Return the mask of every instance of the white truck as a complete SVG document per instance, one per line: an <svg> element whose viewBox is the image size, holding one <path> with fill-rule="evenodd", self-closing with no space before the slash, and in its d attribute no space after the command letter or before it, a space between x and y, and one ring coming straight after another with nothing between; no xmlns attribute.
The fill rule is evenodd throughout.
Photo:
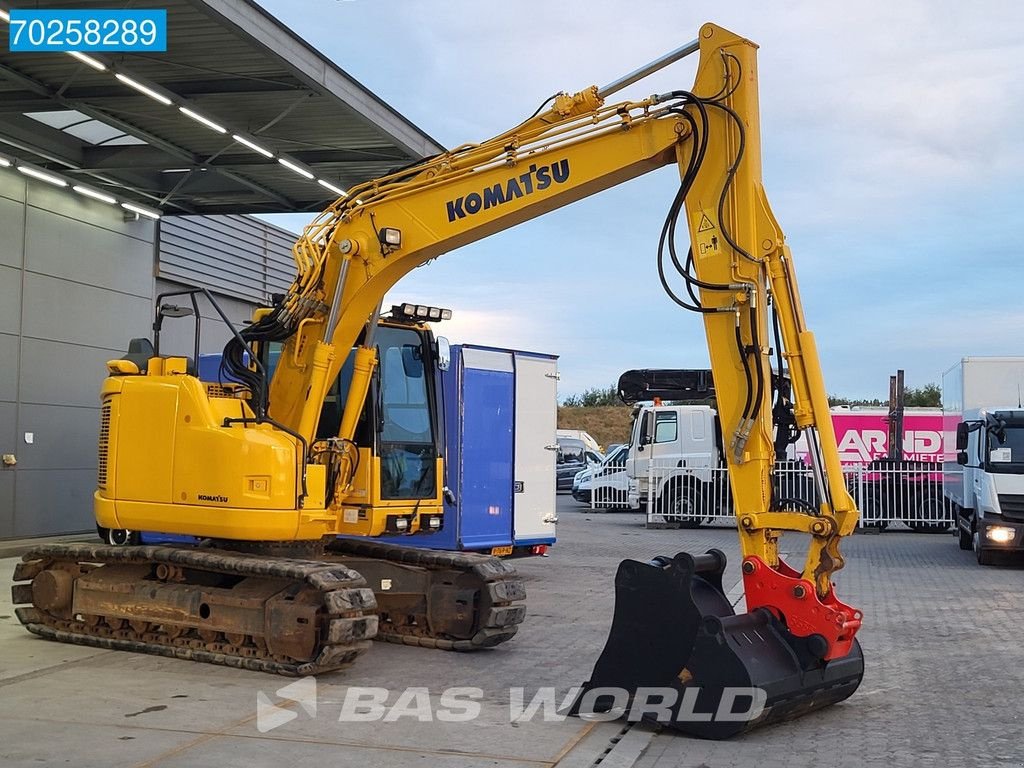
<svg viewBox="0 0 1024 768"><path fill-rule="evenodd" d="M955 461L945 461L943 467L944 495L954 511L960 547L965 550L973 549L980 565L993 564L999 552L1018 552L1024 550L1024 378L1024 357L966 357L946 371L942 381L944 432L948 441L955 434Z"/></svg>
<svg viewBox="0 0 1024 768"><path fill-rule="evenodd" d="M649 524L670 527L695 528L714 517L731 514L731 496L722 445L722 437L716 410L709 405L663 405L656 403L637 403L630 438L626 470L629 480L627 507L651 511ZM813 478L809 466L792 458L791 453L778 461L772 486L777 498L789 500L798 505L816 506Z"/></svg>
<svg viewBox="0 0 1024 768"><path fill-rule="evenodd" d="M723 495L722 482L726 476L718 470L723 465L720 447L721 438L715 409L705 405L653 405L639 404L633 420L626 470L629 477L628 502L630 507L657 508L656 516L666 524L676 524L688 528L697 527L709 517Z"/></svg>
<svg viewBox="0 0 1024 768"><path fill-rule="evenodd" d="M584 430L570 429L560 429L556 430L556 438L573 439L582 441L586 449L598 454L602 453L602 448L592 436Z"/></svg>
<svg viewBox="0 0 1024 768"><path fill-rule="evenodd" d="M731 515L731 496L722 451L722 440L714 407L703 405L662 405L642 403L637 406L624 473L630 480L625 504L614 498L613 475L580 484L581 495L597 507L623 506L652 512L652 523L694 528L709 519ZM914 428L904 433L902 459L887 459L884 438L884 412L853 412L837 406L831 415L836 432L850 448L850 463L844 463L848 485L857 500L864 527L882 530L899 521L916 532L941 533L950 530L953 519L949 506L943 499L942 478L941 415L928 412L908 414L908 421ZM789 501L800 507L818 506L810 464L805 463L806 448L801 438L778 457L773 480L776 499Z"/></svg>

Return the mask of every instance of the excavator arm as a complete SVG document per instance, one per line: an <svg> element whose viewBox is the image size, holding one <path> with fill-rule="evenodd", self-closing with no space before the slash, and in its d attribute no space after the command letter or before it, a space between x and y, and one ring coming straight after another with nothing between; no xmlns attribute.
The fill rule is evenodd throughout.
<svg viewBox="0 0 1024 768"><path fill-rule="evenodd" d="M693 91L675 91L638 101L606 105L596 87L556 98L551 108L491 141L461 147L351 190L308 227L294 248L299 275L283 303L247 333L255 337L275 332L288 341L269 390L269 415L312 443L324 394L362 334L338 438L351 441L375 364L372 336L384 294L410 271L449 251L674 162L681 172L681 185L661 234L659 268L663 285L676 302L703 315L715 382L741 542L748 608L770 607L803 634L823 637L826 659L847 655L861 615L835 598L830 576L843 565L838 541L853 530L858 514L843 481L814 339L805 322L790 254L762 187L756 45L710 23L699 31L700 60ZM808 436L820 503L811 509L772 497L773 429L771 404L773 337L792 381L795 421ZM810 536L807 559L799 572L779 559L778 539L786 531ZM685 258L675 247L676 219L684 210L691 245ZM679 298L668 276L682 277L687 295ZM337 482L347 484L352 473L342 471Z"/></svg>

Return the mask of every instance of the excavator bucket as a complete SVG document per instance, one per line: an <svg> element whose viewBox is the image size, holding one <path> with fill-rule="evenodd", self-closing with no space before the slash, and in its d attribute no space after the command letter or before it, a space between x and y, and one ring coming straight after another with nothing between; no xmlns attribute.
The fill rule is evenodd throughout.
<svg viewBox="0 0 1024 768"><path fill-rule="evenodd" d="M674 558L658 557L648 563L626 560L620 564L616 578L616 603L609 637L590 678L572 706L571 713L585 718L645 720L700 738L724 739L763 725L791 719L846 699L856 690L863 676L863 655L855 640L848 656L825 661L821 639L795 637L775 615L765 607L736 616L721 586L727 558L717 549L702 555L677 554Z"/></svg>

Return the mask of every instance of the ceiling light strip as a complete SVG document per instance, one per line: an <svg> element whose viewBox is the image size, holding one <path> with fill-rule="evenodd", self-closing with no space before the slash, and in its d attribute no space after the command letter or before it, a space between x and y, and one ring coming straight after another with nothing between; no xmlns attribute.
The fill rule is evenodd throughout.
<svg viewBox="0 0 1024 768"><path fill-rule="evenodd" d="M251 141L243 136L237 134L233 134L232 137L235 141L262 155L267 158L273 158L273 153L265 148Z"/></svg>
<svg viewBox="0 0 1024 768"><path fill-rule="evenodd" d="M151 88L119 72L114 74L117 79L141 93L166 106L170 106L172 102L170 99Z"/></svg>
<svg viewBox="0 0 1024 768"><path fill-rule="evenodd" d="M309 180L313 180L316 176L309 171L293 162L283 157L278 157L278 163Z"/></svg>
<svg viewBox="0 0 1024 768"><path fill-rule="evenodd" d="M75 51L69 51L68 54L96 70L101 72L107 70L107 66L103 63L96 59L83 53Z"/></svg>
<svg viewBox="0 0 1024 768"><path fill-rule="evenodd" d="M346 191L323 179L318 178L317 183L324 187L333 192L340 197L345 197L349 194Z"/></svg>
<svg viewBox="0 0 1024 768"><path fill-rule="evenodd" d="M182 106L178 108L181 113L221 134L227 134L227 129L210 119L186 107Z"/></svg>
<svg viewBox="0 0 1024 768"><path fill-rule="evenodd" d="M140 93L165 106L173 106L175 102L156 89L120 72L114 72L115 78ZM348 196L346 191L326 180L317 178L314 173L284 157L278 157L278 163L306 179L317 183L341 197ZM183 114L220 134L228 134L228 129L213 120L186 107L178 105L178 109ZM232 139L268 159L274 158L274 153L240 134L232 134ZM69 55L97 71L103 72L109 69L106 64L93 57L77 51L68 51ZM31 176L63 186L68 186L67 182L45 173L25 166L17 165L18 170ZM102 194L88 188L75 186L74 189L82 194L107 202L116 201ZM160 218L155 212L125 203L120 204L127 209L152 218ZM9 13L0 7L0 20L10 22ZM0 167L10 167L11 163L0 157Z"/></svg>
<svg viewBox="0 0 1024 768"><path fill-rule="evenodd" d="M16 169L22 173L29 176L56 186L63 187L68 187L68 182L61 178L36 168L19 164Z"/></svg>
<svg viewBox="0 0 1024 768"><path fill-rule="evenodd" d="M159 213L143 207L126 202L122 202L121 205L125 209L138 214L155 220L161 218Z"/></svg>
<svg viewBox="0 0 1024 768"><path fill-rule="evenodd" d="M87 197L110 204L116 204L117 200L114 197L85 186L75 185L71 188L76 192Z"/></svg>
<svg viewBox="0 0 1024 768"><path fill-rule="evenodd" d="M125 209L145 217L156 220L162 217L161 212L128 202L120 201L113 196L92 188L69 181L59 176L19 161L0 156L0 168L13 168L25 175L61 188L68 188L83 196L112 205L120 204Z"/></svg>

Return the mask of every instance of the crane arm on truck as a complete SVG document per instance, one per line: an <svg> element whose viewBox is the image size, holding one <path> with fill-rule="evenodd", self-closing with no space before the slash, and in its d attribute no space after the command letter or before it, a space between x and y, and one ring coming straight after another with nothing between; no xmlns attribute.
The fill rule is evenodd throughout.
<svg viewBox="0 0 1024 768"><path fill-rule="evenodd" d="M373 608L359 593L357 571L383 583L401 582L405 597L379 615L399 641L449 647L492 645L509 638L521 616L516 589L492 562L463 567L478 580L467 587L409 572L380 571L381 544L356 547L328 574L308 561L274 561L271 545L347 535L378 536L398 501L383 501L366 478L379 476L382 458L356 440L377 366L396 365L415 371L423 346L400 346L397 360L377 360L382 298L405 274L443 254L669 164L678 166L681 181L659 236L660 282L674 302L703 316L739 529L748 614L734 616L721 588L722 553L659 559L642 567L668 576L674 590L663 607L652 603L662 576L643 576L634 594L617 578L616 619L592 683L608 673L630 688L650 682L650 675L620 662L636 649L616 649L617 639L680 609L679 590L691 595L690 610L662 640L673 644L648 654L678 686L709 673L720 690L725 669L750 668L754 684L772 692L768 706L777 720L845 698L856 688L864 669L855 637L862 615L837 599L830 576L844 565L838 543L855 525L857 512L843 482L814 339L805 322L788 247L762 190L756 45L714 24L705 24L697 41L676 53L701 53L694 86L635 101L607 104L604 98L635 78L556 97L549 108L488 142L468 144L353 188L308 227L293 248L298 274L285 297L230 340L222 363L248 394L226 403L207 392L172 358L152 358L145 373L117 364L103 388L112 446L96 503L97 519L103 527L163 531L251 544L268 562L224 557L155 553L142 548L73 579L69 552L36 552L33 568L50 575L35 608L75 642L92 642L91 627L56 622L66 604L82 615L113 609L97 597L87 610L73 583L89 583L93 595L103 593L102 574L109 573L119 589L152 564L158 574L178 575L174 565L244 577L253 571L301 581L300 599L284 607L270 591L245 622L224 624L230 633L214 650L246 648L247 665L305 674L347 663L360 649L340 641L372 635L370 623L356 616ZM788 365L796 425L809 436L820 505L802 505L773 498L772 343L779 370ZM344 407L331 435L323 435L323 403L345 367ZM779 537L792 531L810 537L803 568L792 568L779 556ZM164 612L138 644L180 646L160 633L174 623L191 627L194 617ZM701 638L724 632L759 638L765 647L721 641L702 663ZM434 612L402 629L392 625L422 594L431 594ZM252 358L268 345L284 342L272 377ZM403 500L412 515L441 506L439 487L423 498ZM305 630L280 641L275 622L298 612ZM622 233L609 233L609 242L631 257L637 249ZM324 614L337 629L316 635L312 617ZM684 213L690 246L677 248L676 230ZM161 464L153 443L174 460L173 470ZM119 647L120 635L100 633L106 647ZM399 426L409 433L425 427L413 419ZM324 584L341 584L348 591L337 597ZM425 564L427 559L403 554L402 563ZM410 457L396 452L387 460L398 465ZM154 605L126 612L136 620ZM98 550L88 562L108 562Z"/></svg>

